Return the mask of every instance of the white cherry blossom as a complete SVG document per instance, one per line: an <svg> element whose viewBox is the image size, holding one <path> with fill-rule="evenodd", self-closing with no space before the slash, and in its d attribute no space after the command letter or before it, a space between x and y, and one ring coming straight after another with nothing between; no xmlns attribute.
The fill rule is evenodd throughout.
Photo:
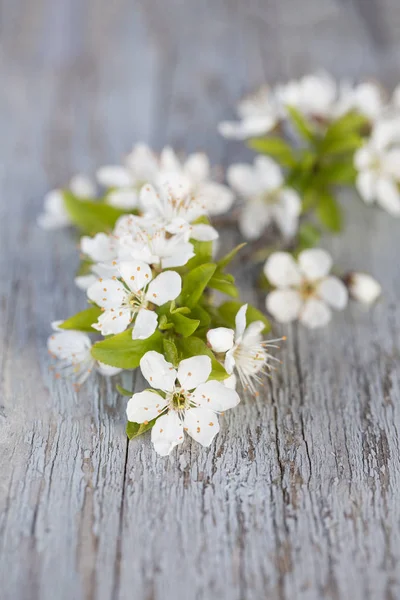
<svg viewBox="0 0 400 600"><path fill-rule="evenodd" d="M301 202L300 198L295 190L285 186L284 178L279 165L267 156L257 156L253 165L243 164L232 165L227 172L227 180L231 186L245 201L239 222L240 229L245 238L251 240L260 237L265 229L271 222L275 222L283 234L287 237L293 236L297 232L299 215L301 210Z"/></svg>
<svg viewBox="0 0 400 600"><path fill-rule="evenodd" d="M219 133L226 138L243 140L252 137L262 136L273 130L278 123L279 119L276 105L273 95L267 86L262 86L257 92L246 97L239 103L237 110L240 120L239 122L227 121L221 122L218 127Z"/></svg>
<svg viewBox="0 0 400 600"><path fill-rule="evenodd" d="M292 255L286 252L275 252L267 260L264 267L264 272L270 283L278 289L269 293L266 299L266 308L278 322L285 323L298 319L307 327L314 328L326 325L331 320L331 308L338 310L344 309L348 301L347 289L343 282L338 278L329 274L332 266L332 260L329 254L321 249L308 249L300 253L297 262Z"/></svg>
<svg viewBox="0 0 400 600"><path fill-rule="evenodd" d="M78 386L82 385L94 370L106 376L111 376L121 372L121 369L107 365L94 359L91 354L92 343L88 335L80 331L59 329L59 325L63 321L59 321L52 324L55 331L48 339L47 343L49 354L58 361L56 375L56 377L68 377Z"/></svg>
<svg viewBox="0 0 400 600"><path fill-rule="evenodd" d="M340 84L338 103L335 110L335 115L339 117L351 111L355 111L366 117L369 121L374 122L383 115L386 105L383 91L380 85L372 81L366 81L355 85L349 82L345 81Z"/></svg>
<svg viewBox="0 0 400 600"><path fill-rule="evenodd" d="M357 301L368 305L372 304L381 296L382 290L381 285L371 276L369 274L357 272L353 272L346 275L345 280L351 297Z"/></svg>
<svg viewBox="0 0 400 600"><path fill-rule="evenodd" d="M156 452L162 456L170 454L174 447L183 442L185 431L194 439L204 446L209 446L220 429L217 414L236 406L241 400L235 391L214 380L208 381L212 369L211 360L208 356L196 356L181 361L176 370L159 352L151 351L145 354L139 363L143 375L153 389L134 394L128 403L127 410L128 420L137 423L146 423L157 418L151 432L151 438ZM155 390L160 390L162 394Z"/></svg>
<svg viewBox="0 0 400 600"><path fill-rule="evenodd" d="M92 326L104 335L116 334L124 331L133 322L132 339L145 339L151 336L157 328L158 320L157 313L151 309L151 305L160 306L175 299L180 294L182 284L180 275L173 271L166 271L159 274L156 278L152 279L152 272L148 264L141 261L131 261L118 263L119 278L103 279L90 286L87 292L89 299L104 309L97 322Z"/></svg>
<svg viewBox="0 0 400 600"><path fill-rule="evenodd" d="M37 217L37 222L40 227L47 230L52 230L59 229L70 226L72 222L65 207L63 189L56 189L47 193L44 199L44 212ZM96 192L95 187L89 178L83 175L76 175L70 180L69 189L73 195L82 200L95 197Z"/></svg>
<svg viewBox="0 0 400 600"><path fill-rule="evenodd" d="M367 143L355 153L354 163L358 173L356 181L356 186L360 195L368 205L375 201L385 210L393 216L400 216L400 118L395 118L379 120L372 132L371 136Z"/></svg>
<svg viewBox="0 0 400 600"><path fill-rule="evenodd" d="M334 115L337 97L337 85L334 79L326 73L318 73L305 76L297 80L293 80L275 87L275 96L282 115L286 115L286 107L290 106L296 109L313 124L317 126L322 123L329 122Z"/></svg>
<svg viewBox="0 0 400 600"><path fill-rule="evenodd" d="M272 369L270 362L277 359L268 352L267 347L276 347L273 343L280 340L264 341L261 334L266 325L261 321L254 321L246 328L246 314L248 305L244 304L238 311L235 321L235 330L223 327L209 330L207 334L208 343L216 354L225 354L224 367L231 376L237 374L244 388L248 388L255 393L255 385L260 382L262 374ZM226 385L235 389L236 383L236 378L231 379Z"/></svg>

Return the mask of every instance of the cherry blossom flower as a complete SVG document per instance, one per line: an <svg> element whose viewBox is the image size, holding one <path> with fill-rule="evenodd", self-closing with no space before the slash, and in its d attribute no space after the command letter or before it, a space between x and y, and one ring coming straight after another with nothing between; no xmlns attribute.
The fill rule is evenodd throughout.
<svg viewBox="0 0 400 600"><path fill-rule="evenodd" d="M212 369L211 360L208 356L196 356L181 361L177 369L158 352L150 351L143 356L140 363L142 373L153 389L134 394L128 403L127 410L128 421L139 423L146 423L157 418L150 435L156 452L162 456L170 454L174 447L183 442L185 430L195 440L204 446L209 446L220 429L217 414L236 406L240 401L238 394L233 390L214 380L208 381Z"/></svg>
<svg viewBox="0 0 400 600"><path fill-rule="evenodd" d="M358 173L356 186L360 195L366 203L370 204L375 201L385 210L393 216L400 216L400 118L379 120L374 128L368 142L355 153L354 163Z"/></svg>
<svg viewBox="0 0 400 600"><path fill-rule="evenodd" d="M277 347L272 344L279 340L264 341L261 334L265 327L263 321L255 321L246 328L246 314L248 305L244 304L238 311L235 321L236 326L235 330L223 327L209 330L207 334L207 339L210 346L216 354L225 354L224 367L230 375L237 373L244 388L248 388L255 394L255 384L261 382L261 375L272 368L269 361L278 360L268 352L267 346ZM228 386L236 387L236 379L232 379L228 382Z"/></svg>
<svg viewBox="0 0 400 600"><path fill-rule="evenodd" d="M345 284L346 283L351 297L359 302L369 305L374 303L378 299L382 292L382 289L379 283L371 276L365 273L353 272L344 277Z"/></svg>
<svg viewBox="0 0 400 600"><path fill-rule="evenodd" d="M47 230L54 230L70 226L72 222L68 213L65 207L63 189L55 189L46 194L44 201L44 212L38 216L37 222L40 227ZM95 187L89 178L83 175L78 174L71 179L69 184L69 188L73 195L83 200L94 197L96 193Z"/></svg>
<svg viewBox="0 0 400 600"><path fill-rule="evenodd" d="M58 327L61 321L53 323L54 332L48 339L48 350L50 355L58 361L56 376L62 376L72 379L77 386L82 385L94 370L106 376L112 376L122 371L121 369L107 365L94 359L91 354L91 350L92 344L89 336L82 332L73 330L63 330Z"/></svg>
<svg viewBox="0 0 400 600"><path fill-rule="evenodd" d="M241 164L232 165L227 172L227 178L230 185L240 196L246 200L239 222L240 229L245 238L251 240L260 237L264 230L271 222L275 222L286 237L292 237L297 232L299 215L301 210L301 202L300 198L295 190L285 186L283 174L277 163L265 156L257 156L253 165Z"/></svg>
<svg viewBox="0 0 400 600"><path fill-rule="evenodd" d="M138 206L139 200L139 192L143 185L155 181L159 168L158 161L156 156L146 144L137 144L126 158L123 166L115 165L104 166L97 171L97 179L102 186L110 190L107 195L107 203L118 208L129 210Z"/></svg>
<svg viewBox="0 0 400 600"><path fill-rule="evenodd" d="M329 274L332 266L332 260L329 254L321 249L308 249L300 253L297 261L288 252L275 252L267 260L264 267L264 273L271 284L278 288L267 295L266 302L267 309L278 322L285 323L298 319L307 327L314 328L326 325L331 320L331 308L342 310L347 305L348 295L346 287L340 279Z"/></svg>
<svg viewBox="0 0 400 600"><path fill-rule="evenodd" d="M237 110L240 120L239 122L225 121L220 123L218 127L219 133L226 138L242 140L247 138L260 136L264 135L273 130L279 121L277 109L274 99L268 86L262 86L257 92L246 97L239 103Z"/></svg>
<svg viewBox="0 0 400 600"><path fill-rule="evenodd" d="M159 274L156 278L152 279L152 272L148 264L141 261L132 261L118 263L119 278L103 279L90 286L87 292L89 299L105 310L93 326L104 335L121 333L133 322L132 339L145 339L151 336L157 328L158 318L157 313L151 309L151 305L160 306L177 298L181 291L181 276L173 271L166 271Z"/></svg>
<svg viewBox="0 0 400 600"><path fill-rule="evenodd" d="M385 100L383 91L380 85L372 81L368 81L362 82L357 85L344 81L340 85L338 102L335 111L335 115L339 117L349 112L354 111L364 115L369 121L373 122L380 118L384 112L385 108Z"/></svg>

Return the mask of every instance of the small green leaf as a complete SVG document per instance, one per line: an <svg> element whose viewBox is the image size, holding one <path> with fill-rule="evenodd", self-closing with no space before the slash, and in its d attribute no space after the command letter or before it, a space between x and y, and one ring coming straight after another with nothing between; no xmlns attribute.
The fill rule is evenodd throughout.
<svg viewBox="0 0 400 600"><path fill-rule="evenodd" d="M209 327L211 320L210 314L202 307L198 305L194 307L193 307L191 311L191 317L192 317L199 320L200 322L200 326L203 327Z"/></svg>
<svg viewBox="0 0 400 600"><path fill-rule="evenodd" d="M320 147L320 152L327 155L341 154L348 153L352 153L363 145L363 139L359 135L355 134L347 134L346 136L330 139L325 139Z"/></svg>
<svg viewBox="0 0 400 600"><path fill-rule="evenodd" d="M285 141L278 137L267 137L265 138L253 138L247 141L247 145L252 149L260 153L272 156L274 158L284 166L291 167L296 164L296 159L292 149Z"/></svg>
<svg viewBox="0 0 400 600"><path fill-rule="evenodd" d="M132 397L133 393L133 392L128 390L124 388L118 384L116 386L117 391L122 395L125 396Z"/></svg>
<svg viewBox="0 0 400 600"><path fill-rule="evenodd" d="M200 324L199 320L189 318L179 313L174 312L170 317L173 324L176 332L185 337L188 337L194 333Z"/></svg>
<svg viewBox="0 0 400 600"><path fill-rule="evenodd" d="M172 339L164 338L163 341L164 355L165 353L166 360L175 366L179 365L179 360L178 351L175 343Z"/></svg>
<svg viewBox="0 0 400 600"><path fill-rule="evenodd" d="M81 200L74 196L69 190L63 191L64 199L64 204L69 216L74 224L85 233L94 234L100 232L104 232L111 231L114 227L116 222L121 215L125 214L125 211L121 210L109 205L98 202L87 201Z"/></svg>
<svg viewBox="0 0 400 600"><path fill-rule="evenodd" d="M210 379L222 380L226 378L228 375L223 366L218 362L213 353L208 347L204 341L194 336L187 338L182 338L177 341L177 345L181 355L181 359L189 358L195 356L202 355L206 355L210 357L212 364L212 371L210 375Z"/></svg>
<svg viewBox="0 0 400 600"><path fill-rule="evenodd" d="M66 320L59 326L61 329L82 331L85 332L94 332L99 333L91 326L97 322L98 318L101 314L101 309L97 307L92 307L80 312Z"/></svg>
<svg viewBox="0 0 400 600"><path fill-rule="evenodd" d="M224 256L217 262L217 266L219 270L223 270L236 256L239 251L248 244L242 243L238 245L232 250Z"/></svg>
<svg viewBox="0 0 400 600"><path fill-rule="evenodd" d="M139 436L147 431L153 427L157 419L153 419L146 424L140 424L128 421L127 423L126 430L127 437L131 440Z"/></svg>
<svg viewBox="0 0 400 600"><path fill-rule="evenodd" d="M229 301L218 307L218 313L225 323L227 327L234 329L235 327L235 322L236 314L243 304L242 302ZM262 321L265 325L263 332L266 333L270 331L271 327L270 323L264 314L252 305L248 304L246 315L246 322L247 326L254 321Z"/></svg>
<svg viewBox="0 0 400 600"><path fill-rule="evenodd" d="M211 289L215 289L229 296L236 298L239 294L238 290L234 283L234 278L229 274L225 274L217 271L215 275L211 278L208 285Z"/></svg>
<svg viewBox="0 0 400 600"><path fill-rule="evenodd" d="M297 109L290 105L286 105L286 109L293 124L296 130L297 130L301 137L308 141L314 141L314 134L312 130L306 120L303 116Z"/></svg>
<svg viewBox="0 0 400 600"><path fill-rule="evenodd" d="M351 160L346 161L336 162L322 167L320 172L315 178L314 182L317 187L324 187L328 185L352 185L355 183L357 172Z"/></svg>
<svg viewBox="0 0 400 600"><path fill-rule="evenodd" d="M162 335L158 330L150 337L144 340L132 340L132 330L129 329L124 332L108 338L93 345L91 352L93 357L97 360L109 365L125 369L133 369L138 367L141 359L146 352L152 350L162 352L163 348Z"/></svg>
<svg viewBox="0 0 400 600"><path fill-rule="evenodd" d="M328 142L345 137L348 133L360 133L365 127L369 125L369 122L367 118L359 113L351 111L331 123L326 133L324 141Z"/></svg>
<svg viewBox="0 0 400 600"><path fill-rule="evenodd" d="M216 269L216 265L211 263L203 264L195 268L183 277L183 281L182 292L180 296L179 303L188 307L191 308L197 304Z"/></svg>
<svg viewBox="0 0 400 600"><path fill-rule="evenodd" d="M298 233L298 245L300 250L303 250L307 248L311 248L315 247L318 243L321 237L321 233L315 226L310 223L303 223L300 227Z"/></svg>
<svg viewBox="0 0 400 600"><path fill-rule="evenodd" d="M316 209L316 215L324 226L331 231L337 233L341 231L342 227L342 214L340 206L337 201L330 192L326 191L320 193L319 202Z"/></svg>

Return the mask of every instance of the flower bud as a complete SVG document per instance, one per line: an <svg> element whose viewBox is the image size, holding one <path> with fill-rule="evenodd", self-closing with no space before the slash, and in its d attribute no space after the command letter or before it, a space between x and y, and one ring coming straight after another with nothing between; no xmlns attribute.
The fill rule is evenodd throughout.
<svg viewBox="0 0 400 600"><path fill-rule="evenodd" d="M380 284L370 275L363 273L349 273L345 279L351 296L354 299L365 304L373 304L381 294L382 290Z"/></svg>

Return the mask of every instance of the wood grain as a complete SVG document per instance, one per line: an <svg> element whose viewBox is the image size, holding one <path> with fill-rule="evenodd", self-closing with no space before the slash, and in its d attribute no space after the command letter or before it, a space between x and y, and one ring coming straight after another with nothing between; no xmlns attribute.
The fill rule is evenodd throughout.
<svg viewBox="0 0 400 600"><path fill-rule="evenodd" d="M324 66L338 76L376 76L394 86L400 65L400 7L397 1L306 0L300 5L292 0L139 1L117 0L1 0L0 5L0 114L2 137L0 148L0 365L0 585L2 600L126 600L292 599L391 600L400 597L400 463L399 440L400 414L400 298L399 224L380 211L366 208L351 194L342 195L349 222L344 238L325 241L340 268L370 271L378 277L386 292L383 300L369 312L354 304L321 332L310 332L296 326L288 327L282 367L256 398L247 397L237 410L226 413L216 442L207 450L189 441L168 459L157 458L147 436L128 444L124 434L125 400L116 394L111 383L93 378L79 395L50 375L45 346L51 320L67 316L84 306L84 299L71 283L78 256L71 232L45 234L34 225L45 192L78 171L93 172L97 165L118 159L135 142L143 139L159 149L168 142L185 151L205 149L218 165L250 156L233 142L227 143L216 134L217 121L232 116L236 100L245 92L266 80L273 82ZM254 269L238 270L244 299L263 303L253 290ZM235 242L233 232L224 243Z"/></svg>

